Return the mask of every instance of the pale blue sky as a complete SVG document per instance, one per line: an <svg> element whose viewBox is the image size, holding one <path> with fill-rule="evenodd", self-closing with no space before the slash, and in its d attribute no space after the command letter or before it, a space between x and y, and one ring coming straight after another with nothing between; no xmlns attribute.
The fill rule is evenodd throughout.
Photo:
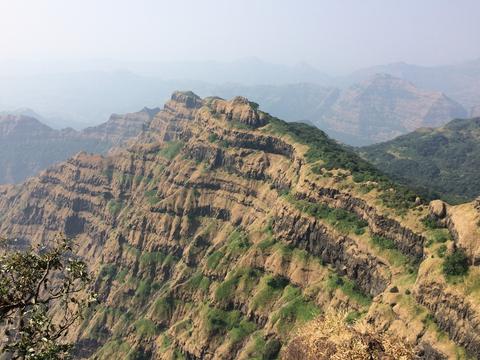
<svg viewBox="0 0 480 360"><path fill-rule="evenodd" d="M427 65L447 64L480 57L480 0L234 0L78 0L0 0L0 59L40 59L44 60L105 58L134 61L192 61L207 60L228 61L248 57L256 57L269 62L291 64L307 62L327 72L343 72L366 66L399 61Z"/></svg>

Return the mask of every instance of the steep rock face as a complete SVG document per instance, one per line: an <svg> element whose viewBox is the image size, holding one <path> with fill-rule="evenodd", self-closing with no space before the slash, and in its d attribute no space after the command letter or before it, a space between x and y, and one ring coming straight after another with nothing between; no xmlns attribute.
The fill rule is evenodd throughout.
<svg viewBox="0 0 480 360"><path fill-rule="evenodd" d="M70 335L77 343L77 357L124 358L141 354L157 358L168 358L181 354L192 359L274 358L297 326L330 307L347 310L354 316L366 316L377 328L405 338L427 354L454 354L458 349L454 343L422 320L432 309L428 300L418 302L410 290L414 289L417 273L432 252L424 247L428 231L419 220L428 213L425 206L399 203L393 195L401 191L356 156L329 139L321 131L299 124L287 124L258 110L256 105L243 98L228 101L217 98L202 99L190 92L176 92L162 110L145 125L145 130L128 146L104 156L81 153L67 161L50 168L21 185L0 187L0 234L22 242L49 242L59 231L75 238L79 254L86 259L95 275L95 288L102 302ZM463 337L449 335L459 344L469 347ZM370 180L352 181L360 172Z"/></svg>
<svg viewBox="0 0 480 360"><path fill-rule="evenodd" d="M0 183L17 183L35 174L53 164L67 159L80 151L87 151L97 153L104 153L112 147L121 145L127 140L137 136L159 110L146 108L139 112L121 115L115 114L104 124L79 131L71 129L55 130L30 117L21 115L0 115Z"/></svg>

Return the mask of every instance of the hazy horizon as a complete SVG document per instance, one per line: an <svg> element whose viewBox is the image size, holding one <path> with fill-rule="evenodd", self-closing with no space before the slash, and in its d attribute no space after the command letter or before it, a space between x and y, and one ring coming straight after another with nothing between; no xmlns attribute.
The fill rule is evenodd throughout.
<svg viewBox="0 0 480 360"><path fill-rule="evenodd" d="M64 64L77 66L80 70L88 64L107 64L209 62L227 63L256 58L268 63L293 66L304 63L330 75L342 75L364 67L399 62L425 66L445 65L480 58L480 22L476 21L480 10L480 2L473 0L450 1L440 0L389 2L378 0L336 2L305 0L295 2L283 0L245 1L233 3L217 0L196 1L188 0L174 2L142 0L136 2L107 0L101 2L90 0L75 3L56 0L36 1L21 0L0 3L0 31L8 36L0 37L1 59L5 73L12 62L18 67L34 64L44 68Z"/></svg>

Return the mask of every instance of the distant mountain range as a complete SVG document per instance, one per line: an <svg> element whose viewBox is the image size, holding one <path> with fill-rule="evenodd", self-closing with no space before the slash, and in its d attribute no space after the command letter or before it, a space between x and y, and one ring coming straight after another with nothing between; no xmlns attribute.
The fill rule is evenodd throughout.
<svg viewBox="0 0 480 360"><path fill-rule="evenodd" d="M371 67L357 71L346 77L341 79L337 79L338 83L350 84L365 80L374 74L381 73L387 73L411 82L416 86L423 89L439 91L444 93L451 98L463 105L466 109L470 111L472 107L480 105L480 58L475 60L452 65L436 66L432 67L412 65L401 62L390 64Z"/></svg>
<svg viewBox="0 0 480 360"><path fill-rule="evenodd" d="M366 147L360 148L359 153L381 170L389 174L402 182L415 187L434 197L440 197L450 202L454 203L472 200L480 194L480 117L478 118L453 120L443 127L435 129L429 128L420 129L387 142Z"/></svg>
<svg viewBox="0 0 480 360"><path fill-rule="evenodd" d="M226 85L215 88L213 92L227 98L242 93L262 105L264 110L291 121L305 121L315 125L337 140L352 145L365 145L388 140L421 127L442 125L454 118L467 117L467 111L460 105L440 92L420 90L409 82L386 74L376 74L364 81L342 90L334 87L324 87L312 84L299 84L279 86L254 86L256 87Z"/></svg>
<svg viewBox="0 0 480 360"><path fill-rule="evenodd" d="M26 115L14 114L6 114L0 115L0 183L15 183L20 182L57 162L64 160L81 151L104 153L113 146L117 146L140 133L145 123L157 113L160 109L144 109L140 112L122 115L112 115L108 121L98 126L79 131L69 128L58 130L53 129L34 118Z"/></svg>
<svg viewBox="0 0 480 360"><path fill-rule="evenodd" d="M333 136L349 143L351 134L342 135L344 131L337 115L344 116L341 103L352 101L363 113L347 121L345 127L357 122L363 125L362 115L382 115L383 111L392 111L393 115L387 115L387 121L396 121L396 111L403 107L395 98L389 99L390 104L382 109L370 105L363 96L357 97L351 87L357 84L368 83L379 74L388 74L405 81L416 87L415 96L424 91L441 93L464 107L463 115L453 112L458 117L475 116L480 110L480 60L446 66L427 67L398 63L373 67L357 71L347 76L337 77L328 76L307 64L292 66L269 64L255 58L228 63L205 62L163 63L116 63L114 67L101 64L95 67L96 71L70 71L65 67L58 67L58 74L31 75L0 75L0 109L4 110L29 107L42 115L46 124L55 128L72 127L78 129L99 124L113 112L128 113L145 106L154 107L166 101L173 90L190 89L202 95L217 95L228 97L240 94L246 94L255 99L268 111L281 118L306 121L322 126ZM392 132L388 131L376 139L368 139L365 144L399 134L397 129ZM411 116L406 109L398 115L402 124L411 122L402 118ZM128 69L133 71L110 71L111 68ZM396 94L386 91L384 97ZM337 100L334 109L329 107ZM436 123L445 123L442 118ZM426 113L423 107L420 114ZM422 101L429 103L424 97Z"/></svg>

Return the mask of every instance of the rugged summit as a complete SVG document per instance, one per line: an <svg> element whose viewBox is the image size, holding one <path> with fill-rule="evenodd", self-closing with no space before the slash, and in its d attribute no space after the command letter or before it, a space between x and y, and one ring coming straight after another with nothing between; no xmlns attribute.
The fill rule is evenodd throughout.
<svg viewBox="0 0 480 360"><path fill-rule="evenodd" d="M462 244L457 235L451 238L447 229L427 227L433 220L428 207L407 190L396 186L361 158L346 150L319 130L304 124L283 122L259 110L258 105L240 96L229 101L214 97L202 99L190 92L176 92L162 110L145 125L145 130L129 146L104 156L81 153L20 185L0 188L1 234L21 242L45 242L60 231L77 240L79 254L87 260L96 275L95 290L100 294L101 304L69 335L78 342L77 357L113 358L274 359L289 341L296 327L328 309L342 309L348 312L348 322L363 317L375 328L402 338L414 345L419 356L430 359L465 358L465 351L480 357L478 288L457 278L454 284L441 273L443 261L437 249L446 244L451 249ZM470 267L469 282L479 278L477 265Z"/></svg>
<svg viewBox="0 0 480 360"><path fill-rule="evenodd" d="M415 187L434 197L440 197L447 201L456 203L470 201L480 195L480 117L470 119L457 119L440 128L424 128L383 143L365 147L359 149L360 154L380 169L398 180Z"/></svg>
<svg viewBox="0 0 480 360"><path fill-rule="evenodd" d="M119 146L127 140L138 135L151 118L160 110L145 108L139 112L122 115L113 114L108 121L98 126L88 128L82 131L76 131L72 129L55 130L45 125L35 118L22 115L0 115L0 183L17 183L35 174L53 164L66 159L80 151L85 151L97 153L103 153L114 146Z"/></svg>

